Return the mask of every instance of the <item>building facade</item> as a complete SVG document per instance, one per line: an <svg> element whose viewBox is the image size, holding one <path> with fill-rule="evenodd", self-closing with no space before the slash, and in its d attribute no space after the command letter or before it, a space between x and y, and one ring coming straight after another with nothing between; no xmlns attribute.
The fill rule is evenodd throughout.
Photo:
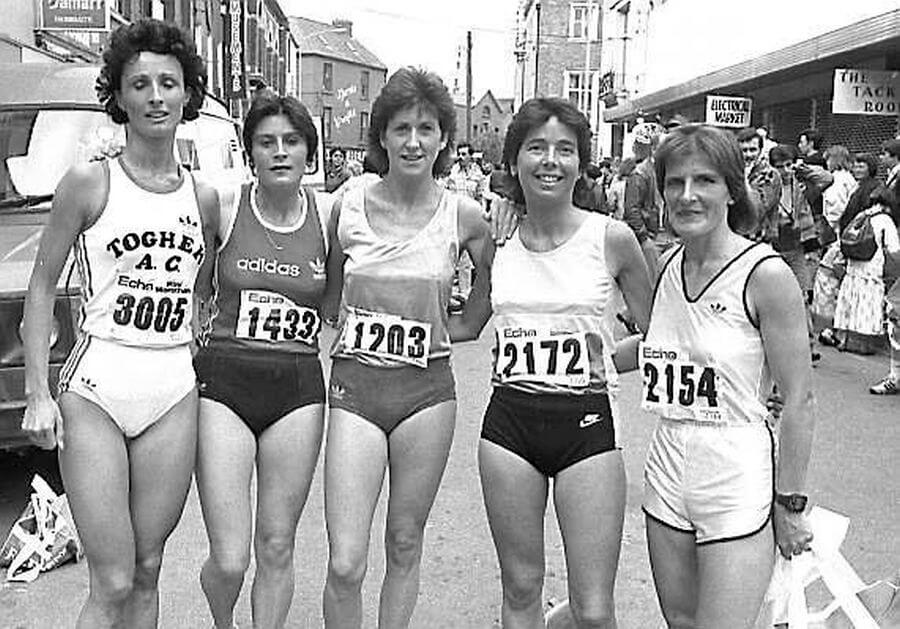
<svg viewBox="0 0 900 629"><path fill-rule="evenodd" d="M596 140L593 150L595 158L608 152L609 132L603 126L601 113L603 105L598 98L603 43L602 4L601 0L523 0L518 9L516 42L515 108L534 96L550 96L568 98L585 114L590 122Z"/></svg>
<svg viewBox="0 0 900 629"><path fill-rule="evenodd" d="M290 17L290 27L300 46L301 86L301 99L314 116L321 116L323 141L330 161L330 151L340 148L350 158L363 161L372 103L386 82L387 67L352 35L352 21L336 20L331 24L299 17Z"/></svg>
<svg viewBox="0 0 900 629"><path fill-rule="evenodd" d="M760 33L758 38L743 38L716 31L704 40L702 34L716 30L707 28L708 20L724 23L729 18L716 0L670 0L652 7L648 21L649 42L643 74L643 90L625 91L605 113L606 121L615 124L624 143L614 148L618 155L627 151L628 130L636 122L644 120L664 120L678 113L693 121L705 121L707 96L718 95L750 98L752 125L767 127L770 137L782 143L795 144L802 129L815 128L823 132L827 144L842 144L852 152L878 152L882 142L900 133L896 112L836 113L834 104L837 71L847 69L881 73L900 70L900 12L895 3L878 1L845 6L838 16L823 11L811 18L820 5L804 0L781 6L782 20L775 24L765 19L777 8L775 0L762 0L740 25L743 31ZM677 33L680 41L704 41L707 52L679 44L672 33Z"/></svg>
<svg viewBox="0 0 900 629"><path fill-rule="evenodd" d="M178 25L192 34L200 54L207 62L209 92L230 105L231 113L239 118L246 111L253 90L265 86L297 97L300 93L300 59L298 46L290 31L288 20L276 0L81 0L67 3L56 0L36 0L32 2L3 0L4 20L0 30L0 62L100 62L102 49L111 31L119 26L144 17L161 19Z"/></svg>

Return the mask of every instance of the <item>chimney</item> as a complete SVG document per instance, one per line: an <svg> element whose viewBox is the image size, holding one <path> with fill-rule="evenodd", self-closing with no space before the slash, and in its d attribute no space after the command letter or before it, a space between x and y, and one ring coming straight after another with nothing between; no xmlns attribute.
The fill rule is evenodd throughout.
<svg viewBox="0 0 900 629"><path fill-rule="evenodd" d="M353 24L352 20L340 18L341 19L334 19L332 23L334 27L339 28L343 28L345 33L352 38L352 28Z"/></svg>

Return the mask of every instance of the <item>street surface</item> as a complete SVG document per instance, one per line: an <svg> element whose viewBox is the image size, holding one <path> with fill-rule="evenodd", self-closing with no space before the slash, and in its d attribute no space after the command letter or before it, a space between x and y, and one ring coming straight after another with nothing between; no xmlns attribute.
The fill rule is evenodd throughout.
<svg viewBox="0 0 900 629"><path fill-rule="evenodd" d="M814 372L819 416L809 480L813 502L850 516L852 525L842 550L866 582L896 575L900 566L900 483L896 470L900 431L900 398L869 396L866 388L886 371L887 356L861 357L824 348L822 361ZM427 529L420 598L411 625L416 628L454 629L499 627L499 573L482 503L476 461L476 451L482 413L489 396L490 347L493 333L485 332L480 341L455 348L454 359L459 400L458 426L448 468ZM627 412L620 423L628 477L628 500L616 596L619 626L625 629L658 628L662 625L646 555L641 509L642 464L654 421L650 415L636 409L640 383L636 373L623 376L621 408ZM196 493L192 491L183 518L168 544L161 580L161 628L210 627L211 622L197 577L207 544ZM41 575L33 584L0 584L0 629L35 629L71 627L87 590L87 568L83 562ZM319 471L297 533L295 595L287 626L300 629L321 628L321 591L327 554L323 514L322 477ZM5 455L0 462L0 530L3 536L27 500L28 483L36 467L49 476L53 463L45 456L19 460ZM385 500L383 494L373 529L368 574L364 591L365 627L374 627L379 583L383 570L382 544ZM566 597L566 576L561 542L551 505L546 516L547 561L545 599ZM249 587L246 583L237 607L236 621L241 628L250 628Z"/></svg>

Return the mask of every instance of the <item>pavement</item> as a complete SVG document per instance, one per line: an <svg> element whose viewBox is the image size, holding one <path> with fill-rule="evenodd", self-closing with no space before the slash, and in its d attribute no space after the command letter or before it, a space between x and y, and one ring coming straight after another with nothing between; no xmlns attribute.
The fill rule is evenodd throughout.
<svg viewBox="0 0 900 629"><path fill-rule="evenodd" d="M858 356L823 347L823 359L815 370L818 422L809 476L811 501L851 517L850 530L841 550L866 582L897 575L900 568L900 484L896 469L900 438L900 397L869 396L866 389L886 371L885 356ZM476 451L482 413L489 396L491 334L486 332L479 341L453 348L459 405L457 430L445 478L427 527L420 596L412 623L413 628L455 629L499 627L499 571L482 504L476 461ZM636 407L640 384L635 372L622 377L621 436L628 478L628 497L616 593L619 626L623 629L662 627L649 569L640 504L643 460L655 420ZM208 549L196 494L192 490L182 520L168 544L161 579L160 628L211 627L211 621L196 575ZM88 588L85 562L60 567L29 584L0 583L0 629L40 629L72 626ZM302 629L321 628L321 592L327 555L323 515L322 476L319 470L298 529L295 559L296 591L287 626ZM0 531L6 532L27 499L27 486L35 469L55 484L52 456L16 458L0 454ZM364 591L364 627L374 627L379 585L384 566L382 545L385 501L383 494L372 533L368 573ZM566 597L566 577L562 546L551 503L546 514L546 570L545 599ZM237 604L236 621L241 628L250 628L249 579Z"/></svg>

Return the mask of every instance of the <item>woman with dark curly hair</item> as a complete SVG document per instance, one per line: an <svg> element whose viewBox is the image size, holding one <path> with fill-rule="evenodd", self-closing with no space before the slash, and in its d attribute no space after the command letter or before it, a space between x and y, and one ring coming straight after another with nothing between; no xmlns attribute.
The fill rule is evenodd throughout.
<svg viewBox="0 0 900 629"><path fill-rule="evenodd" d="M216 191L197 182L175 161L174 144L177 124L198 117L206 81L205 67L188 35L163 21L142 20L115 30L110 39L96 91L114 121L127 125L126 144L118 159L73 165L57 186L47 227L43 232L26 300L23 334L25 350L27 406L22 426L39 446L58 449L63 482L88 562L91 586L76 627L156 627L158 617L158 580L165 542L179 520L190 485L196 447L198 402L190 351L194 287L198 274L209 272L211 257L206 255L216 230L218 199ZM57 280L72 248L80 275L83 304L79 338L60 374L58 402L53 399L48 381L48 342Z"/></svg>
<svg viewBox="0 0 900 629"><path fill-rule="evenodd" d="M451 369L448 312L454 268L463 249L477 262L490 235L478 203L445 190L435 179L447 163L454 139L456 115L448 90L435 74L406 67L393 74L373 104L367 151L383 178L367 186L351 189L336 203L329 228L333 245L328 272L329 279L343 277L339 336L334 346L329 395L330 410L325 457L325 504L330 556L324 595L325 626L330 629L362 626L361 589L365 574L371 525L385 473L389 468L389 494L385 535L386 571L381 591L378 624L382 629L407 628L417 599L424 530L448 457L455 425L456 403L454 376Z"/></svg>

